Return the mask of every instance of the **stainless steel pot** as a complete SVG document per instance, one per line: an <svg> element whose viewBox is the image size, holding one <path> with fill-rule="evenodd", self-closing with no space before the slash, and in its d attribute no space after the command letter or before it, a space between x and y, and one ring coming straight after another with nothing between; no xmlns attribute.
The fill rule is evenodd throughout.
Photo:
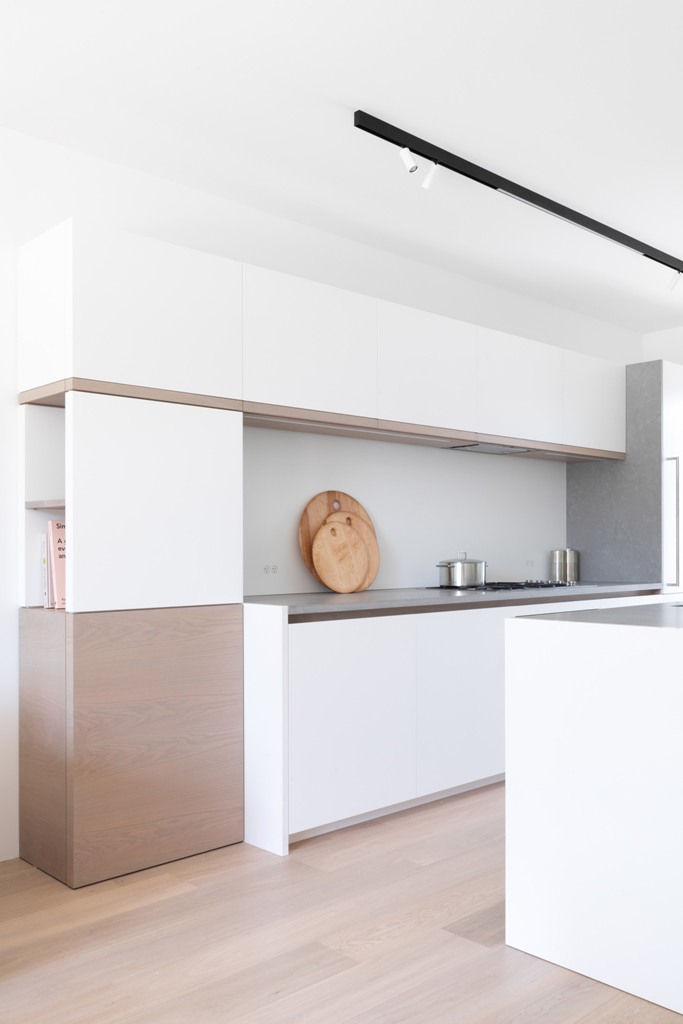
<svg viewBox="0 0 683 1024"><path fill-rule="evenodd" d="M486 581L486 561L462 558L441 561L436 565L439 569L439 585L446 587L472 587L484 585Z"/></svg>

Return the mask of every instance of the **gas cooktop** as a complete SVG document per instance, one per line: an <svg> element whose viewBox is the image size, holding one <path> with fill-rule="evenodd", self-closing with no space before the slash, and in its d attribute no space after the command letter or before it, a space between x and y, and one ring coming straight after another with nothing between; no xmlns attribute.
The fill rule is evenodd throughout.
<svg viewBox="0 0 683 1024"><path fill-rule="evenodd" d="M460 587L450 585L436 586L425 588L428 589L443 589L464 590L474 592L499 591L511 591L544 588L543 589L568 587L576 584L564 582L533 580L525 581L500 581L488 582L476 586Z"/></svg>

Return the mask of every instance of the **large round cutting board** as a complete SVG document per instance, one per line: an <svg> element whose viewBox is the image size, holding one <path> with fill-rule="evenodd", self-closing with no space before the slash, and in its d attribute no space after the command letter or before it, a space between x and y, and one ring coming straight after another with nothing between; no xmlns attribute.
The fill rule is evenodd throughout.
<svg viewBox="0 0 683 1024"><path fill-rule="evenodd" d="M308 502L301 516L299 527L299 546L306 565L310 573L320 582L324 582L320 577L315 567L312 556L312 546L315 536L330 514L340 511L347 511L365 520L374 534L374 529L369 515L360 503L350 495L340 491L323 491L316 495Z"/></svg>
<svg viewBox="0 0 683 1024"><path fill-rule="evenodd" d="M332 522L322 524L313 540L312 547L312 557L318 576L324 585L339 593L350 593L358 590L367 576L369 564L368 552L364 542L359 533L351 526L344 522Z"/></svg>
<svg viewBox="0 0 683 1024"><path fill-rule="evenodd" d="M379 549L374 529L359 515L343 510L331 513L326 519L326 523L339 522L350 526L359 534L365 545L368 555L368 570L364 579L360 586L356 588L359 592L366 589L373 583L379 569L380 559Z"/></svg>

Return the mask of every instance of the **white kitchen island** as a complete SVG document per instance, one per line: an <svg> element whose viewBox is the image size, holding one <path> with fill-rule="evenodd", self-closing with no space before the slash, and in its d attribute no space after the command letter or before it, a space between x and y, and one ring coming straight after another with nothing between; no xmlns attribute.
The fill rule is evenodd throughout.
<svg viewBox="0 0 683 1024"><path fill-rule="evenodd" d="M667 603L537 615L506 620L506 942L512 946L681 1013L683 1005L683 604Z"/></svg>

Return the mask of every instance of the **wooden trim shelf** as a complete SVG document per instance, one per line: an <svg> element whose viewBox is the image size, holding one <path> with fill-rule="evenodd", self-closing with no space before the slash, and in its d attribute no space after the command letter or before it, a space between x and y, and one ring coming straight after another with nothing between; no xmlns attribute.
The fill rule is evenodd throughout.
<svg viewBox="0 0 683 1024"><path fill-rule="evenodd" d="M574 446L553 442L487 434L465 430L351 415L320 410L291 407L250 401L73 377L19 393L19 403L64 407L66 392L74 391L191 405L242 412L245 426L305 432L450 449L457 449L459 445L497 445L512 449L505 455L520 458L534 458L567 462L625 460L625 452Z"/></svg>
<svg viewBox="0 0 683 1024"><path fill-rule="evenodd" d="M61 407L65 406L65 396L67 392L74 391L173 403L236 411L242 411L242 400L218 396L213 396L113 382L73 377L19 393L19 404L34 404Z"/></svg>
<svg viewBox="0 0 683 1024"><path fill-rule="evenodd" d="M25 509L30 510L55 511L64 511L65 507L65 498L59 499L51 499L29 500L25 501Z"/></svg>

